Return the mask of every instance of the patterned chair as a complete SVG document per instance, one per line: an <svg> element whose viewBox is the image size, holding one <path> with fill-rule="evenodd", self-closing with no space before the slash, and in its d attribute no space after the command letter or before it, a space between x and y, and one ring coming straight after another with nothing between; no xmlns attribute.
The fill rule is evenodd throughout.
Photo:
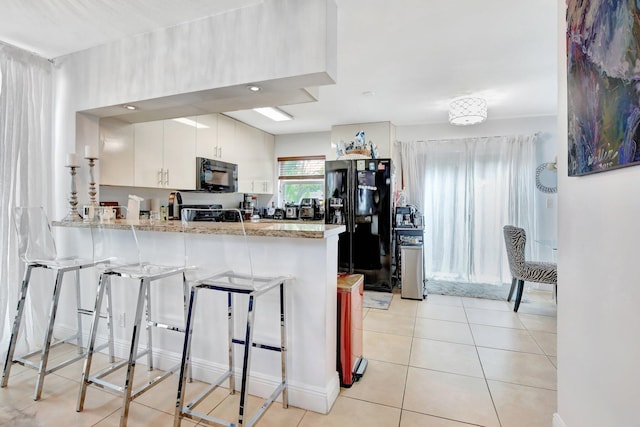
<svg viewBox="0 0 640 427"><path fill-rule="evenodd" d="M557 265L554 263L534 262L526 261L525 256L526 234L524 229L509 225L505 225L503 229L510 270L512 275L512 282L507 301L511 301L516 284L518 285L514 309L517 313L521 300L525 281L552 284L557 286Z"/></svg>

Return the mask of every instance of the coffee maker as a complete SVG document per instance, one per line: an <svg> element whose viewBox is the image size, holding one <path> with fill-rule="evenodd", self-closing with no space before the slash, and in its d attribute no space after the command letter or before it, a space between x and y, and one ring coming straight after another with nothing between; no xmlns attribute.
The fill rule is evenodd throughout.
<svg viewBox="0 0 640 427"><path fill-rule="evenodd" d="M240 209L243 213L251 215L255 212L257 200L257 197L253 195L248 194L244 194L244 201L240 203Z"/></svg>
<svg viewBox="0 0 640 427"><path fill-rule="evenodd" d="M322 216L320 203L319 199L315 198L302 198L300 204L299 215L300 219L313 220L318 220L323 218Z"/></svg>
<svg viewBox="0 0 640 427"><path fill-rule="evenodd" d="M168 220L176 220L180 219L180 209L182 204L182 198L180 192L176 191L170 193L168 204Z"/></svg>

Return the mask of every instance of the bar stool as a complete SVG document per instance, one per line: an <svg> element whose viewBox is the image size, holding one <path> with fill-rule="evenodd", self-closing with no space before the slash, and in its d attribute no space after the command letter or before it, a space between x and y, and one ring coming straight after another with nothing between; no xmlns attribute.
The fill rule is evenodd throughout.
<svg viewBox="0 0 640 427"><path fill-rule="evenodd" d="M245 410L247 403L251 359L253 347L280 353L281 365L281 381L271 395L267 398L262 406L245 425L252 426L258 421L278 396L282 393L282 403L284 408L288 407L286 312L285 308L286 302L285 281L290 279L284 276L276 277L254 276L250 250L246 238L246 232L240 211L225 209L183 209L181 216L185 240L186 258L188 263L190 244L188 240L190 235L197 235L202 226L198 219L205 218L229 218L235 216L240 222L225 225L225 232L235 234L244 240L249 271L245 273L226 271L203 275L190 281L191 287L187 318L186 334L184 342L174 421L174 427L179 427L183 418L187 418L208 425L240 426L245 424ZM228 370L190 402L185 405L186 383L191 361L191 347L193 335L195 310L199 292L207 290L221 291L227 293L228 350ZM219 419L197 411L193 409L228 378L230 395L235 393L234 368L234 344L243 346L240 398L237 423ZM274 289L279 289L279 307L280 339L279 346L254 342L253 337L257 298ZM235 294L248 295L246 328L244 328L243 339L234 338L234 298ZM246 255L235 252L234 259ZM205 266L201 265L199 269L204 270Z"/></svg>
<svg viewBox="0 0 640 427"><path fill-rule="evenodd" d="M16 313L12 327L11 336L2 374L1 387L7 386L12 366L16 363L38 371L33 400L39 400L42 392L45 376L85 357L86 353L82 348L82 315L94 315L93 311L81 307L81 291L79 275L80 270L96 266L109 260L105 258L58 257L55 242L48 219L42 207L15 207L14 212L14 223L17 233L20 259L25 263L26 268L20 290ZM15 356L17 342L24 313L24 309L33 270L39 268L53 270L56 274L49 314L49 318L43 341L42 348L19 357ZM64 275L68 272L75 272L76 311L77 315L77 329L74 335L53 343L53 332ZM51 348L73 341L77 344L77 354L51 367L47 366ZM108 346L111 359L113 360L113 326L111 320L111 292L107 294L107 314L94 313L108 320L109 341L98 348L102 349ZM40 359L37 363L28 359L40 352Z"/></svg>
<svg viewBox="0 0 640 427"><path fill-rule="evenodd" d="M120 422L121 427L126 427L131 401L181 368L179 363L135 390L133 385L136 362L139 357L147 356L147 367L150 372L153 368L152 339L152 327L177 332L184 333L184 327L158 322L152 315L151 284L159 280L178 275L182 276L182 289L183 297L182 306L183 316L186 316L187 285L184 266L151 264L143 261L135 228L137 220L127 219L127 209L123 207L115 207L109 215L102 211L100 221L94 224L92 230L97 234L94 238L104 245L104 249L115 255L111 265L100 276L94 311L98 312L102 304L105 290L111 286L111 278L116 277L136 280L138 284L136 306L128 358L113 364L95 373L91 373L92 358L97 349L95 345L99 316L93 316L89 339L89 345L84 365L78 397L76 411L82 412L88 386L92 384L101 388L106 388L114 391L122 396L123 400ZM127 368L124 385L114 384L102 378L125 366ZM139 352L139 342L143 313L144 311L147 346ZM129 250L129 256L123 253ZM124 231L116 236L117 231ZM121 219L110 219L114 216Z"/></svg>

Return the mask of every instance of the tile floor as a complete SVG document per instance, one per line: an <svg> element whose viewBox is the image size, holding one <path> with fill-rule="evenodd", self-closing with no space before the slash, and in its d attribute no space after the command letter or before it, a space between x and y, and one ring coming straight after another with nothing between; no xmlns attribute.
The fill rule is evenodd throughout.
<svg viewBox="0 0 640 427"><path fill-rule="evenodd" d="M329 415L323 415L292 407L286 410L277 404L272 405L258 425L266 427L273 426L462 427L467 426L508 427L551 426L552 415L556 409L556 307L549 292L526 292L530 303L523 303L516 314L507 302L434 295L429 295L425 301L403 300L395 293L389 310L364 309L364 350L369 366L363 378L349 389L343 388ZM120 397L90 386L83 413L74 411L82 362L78 362L46 377L43 399L35 403L31 398L35 375L34 371L15 365L7 388L0 390L0 426L88 426L105 427L118 425ZM128 426L171 426L177 378L173 376L134 401L130 411ZM238 395L230 396L223 390L216 390L203 404L217 418L232 419ZM259 407L261 400L250 398L249 415ZM144 370L137 370L138 380L144 381ZM191 394L199 392L197 385L189 389ZM186 419L182 426L196 425Z"/></svg>

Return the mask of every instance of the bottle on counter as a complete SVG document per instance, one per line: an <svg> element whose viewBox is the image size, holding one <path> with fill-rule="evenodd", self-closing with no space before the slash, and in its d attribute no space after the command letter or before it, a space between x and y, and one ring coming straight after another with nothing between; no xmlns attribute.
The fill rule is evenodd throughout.
<svg viewBox="0 0 640 427"><path fill-rule="evenodd" d="M168 219L168 207L164 205L163 204L160 208L160 211L159 216L161 221L167 221Z"/></svg>

